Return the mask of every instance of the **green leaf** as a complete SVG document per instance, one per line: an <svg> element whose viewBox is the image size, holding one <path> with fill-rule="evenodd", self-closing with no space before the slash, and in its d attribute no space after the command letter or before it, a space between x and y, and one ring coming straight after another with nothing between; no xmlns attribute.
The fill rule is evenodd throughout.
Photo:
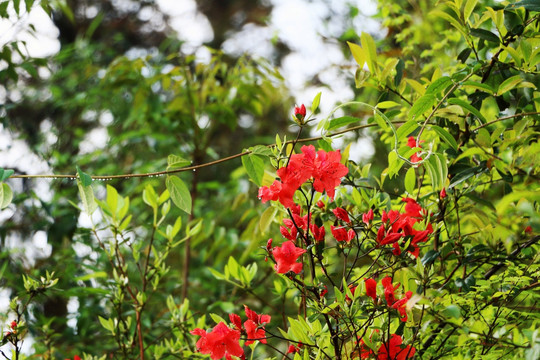
<svg viewBox="0 0 540 360"><path fill-rule="evenodd" d="M482 123L486 123L487 121L485 118L478 109L474 108L471 104L461 99L457 98L451 98L447 100L449 104L457 105L468 111L481 120Z"/></svg>
<svg viewBox="0 0 540 360"><path fill-rule="evenodd" d="M257 155L265 156L269 157L273 156L273 152L272 151L269 147L262 145L257 145L249 149L252 153L252 154Z"/></svg>
<svg viewBox="0 0 540 360"><path fill-rule="evenodd" d="M375 112L374 115L374 119L381 129L385 132L390 130L390 128L386 121L383 117L379 115L379 112Z"/></svg>
<svg viewBox="0 0 540 360"><path fill-rule="evenodd" d="M312 103L311 110L312 113L315 113L318 109L320 103L321 93L320 91L315 97Z"/></svg>
<svg viewBox="0 0 540 360"><path fill-rule="evenodd" d="M499 96L511 90L517 86L517 85L523 81L523 80L520 75L516 75L507 79L500 84L498 89L497 92L497 96Z"/></svg>
<svg viewBox="0 0 540 360"><path fill-rule="evenodd" d="M341 127L361 121L361 119L355 117L349 116L344 116L338 118L332 119L329 123L327 130L330 131L334 130Z"/></svg>
<svg viewBox="0 0 540 360"><path fill-rule="evenodd" d="M0 209L3 209L7 207L11 203L13 196L11 189L8 184L4 183L1 183L0 190Z"/></svg>
<svg viewBox="0 0 540 360"><path fill-rule="evenodd" d="M537 0L523 0L513 4L509 4L506 8L508 9L509 8L513 9L522 7L530 11L535 11L540 12L540 2Z"/></svg>
<svg viewBox="0 0 540 360"><path fill-rule="evenodd" d="M414 120L410 120L404 124L399 127L396 132L397 133L398 141L400 141L414 131L418 126L417 122Z"/></svg>
<svg viewBox="0 0 540 360"><path fill-rule="evenodd" d="M376 106L376 108L381 109L386 109L398 106L402 106L398 103L393 101L385 101L378 103Z"/></svg>
<svg viewBox="0 0 540 360"><path fill-rule="evenodd" d="M410 167L407 171L405 177L404 183L406 191L410 194L413 194L416 184L416 176L415 169L414 167Z"/></svg>
<svg viewBox="0 0 540 360"><path fill-rule="evenodd" d="M478 1L479 0L467 0L464 7L464 19L467 21L471 15Z"/></svg>
<svg viewBox="0 0 540 360"><path fill-rule="evenodd" d="M167 171L171 170L175 170L181 168L191 165L191 161L183 158L172 154L168 156L167 161L168 165L167 167Z"/></svg>
<svg viewBox="0 0 540 360"><path fill-rule="evenodd" d="M403 76L404 64L403 60L400 58L396 66L396 75L394 79L394 85L397 87L401 82Z"/></svg>
<svg viewBox="0 0 540 360"><path fill-rule="evenodd" d="M456 305L450 305L443 310L443 314L447 317L452 317L458 319L461 317L461 313L460 308Z"/></svg>
<svg viewBox="0 0 540 360"><path fill-rule="evenodd" d="M435 125L431 125L430 127L439 135L441 139L451 146L454 150L458 150L458 145L456 141L452 135L445 129Z"/></svg>
<svg viewBox="0 0 540 360"><path fill-rule="evenodd" d="M364 49L360 46L354 43L348 42L347 43L355 60L361 69L364 65L366 61L366 55Z"/></svg>
<svg viewBox="0 0 540 360"><path fill-rule="evenodd" d="M107 278L108 276L107 272L103 271L96 271L96 272L88 274L83 275L78 277L76 277L72 280L77 281L86 281L91 279L100 278Z"/></svg>
<svg viewBox="0 0 540 360"><path fill-rule="evenodd" d="M92 184L92 180L91 176L83 172L79 167L80 166L76 166L78 176L83 186L86 187Z"/></svg>
<svg viewBox="0 0 540 360"><path fill-rule="evenodd" d="M462 86L466 88L470 87L471 88L489 93L492 96L495 92L492 87L484 83L477 82L477 81L468 80L464 82L463 82Z"/></svg>
<svg viewBox="0 0 540 360"><path fill-rule="evenodd" d="M83 204L84 210L89 216L93 214L93 213L97 208L98 206L95 200L93 190L91 185L87 186L83 186L82 181L78 180L77 183L78 188L80 197Z"/></svg>
<svg viewBox="0 0 540 360"><path fill-rule="evenodd" d="M242 162L243 166L251 180L258 186L261 187L262 181L264 174L264 161L261 157L257 155L250 154L242 156Z"/></svg>
<svg viewBox="0 0 540 360"><path fill-rule="evenodd" d="M439 10L435 10L430 13L430 15L434 15L439 17L449 22L450 23L465 37L467 36L466 28L457 20L454 17L447 13L443 11Z"/></svg>
<svg viewBox="0 0 540 360"><path fill-rule="evenodd" d="M0 182L2 182L9 178L14 172L15 171L11 169L7 170L0 168Z"/></svg>
<svg viewBox="0 0 540 360"><path fill-rule="evenodd" d="M409 119L415 118L423 114L429 110L437 103L437 97L433 94L426 93L426 94L417 99L409 111Z"/></svg>
<svg viewBox="0 0 540 360"><path fill-rule="evenodd" d="M453 83L452 79L448 76L444 76L437 79L430 84L426 90L426 95L428 94L432 94L436 95L443 91L444 90Z"/></svg>
<svg viewBox="0 0 540 360"><path fill-rule="evenodd" d="M484 147L491 147L491 137L488 131L484 128L483 128L479 130L475 138L475 139L478 143L480 145Z"/></svg>
<svg viewBox="0 0 540 360"><path fill-rule="evenodd" d="M158 205L158 197L153 187L149 184L147 184L144 189L142 194L143 200L146 204L155 209L157 209Z"/></svg>
<svg viewBox="0 0 540 360"><path fill-rule="evenodd" d="M477 37L484 40L498 44L500 43L500 40L498 36L493 33L489 31L484 29L478 28L477 29L471 28L470 30L470 34L475 37Z"/></svg>
<svg viewBox="0 0 540 360"><path fill-rule="evenodd" d="M271 206L266 209L261 216L260 220L259 221L259 227L262 233L266 233L277 213L277 208L273 206Z"/></svg>
<svg viewBox="0 0 540 360"><path fill-rule="evenodd" d="M426 266L434 262L440 254L440 252L436 250L431 249L425 254L421 260L422 264L425 266Z"/></svg>
<svg viewBox="0 0 540 360"><path fill-rule="evenodd" d="M369 69L372 74L377 74L377 58L376 47L372 37L369 33L362 32L360 37L362 46L366 51L367 58L366 60Z"/></svg>
<svg viewBox="0 0 540 360"><path fill-rule="evenodd" d="M166 186L170 194L172 200L175 205L182 210L189 214L191 213L192 205L192 199L189 190L185 184L181 179L176 176L168 176L166 182Z"/></svg>

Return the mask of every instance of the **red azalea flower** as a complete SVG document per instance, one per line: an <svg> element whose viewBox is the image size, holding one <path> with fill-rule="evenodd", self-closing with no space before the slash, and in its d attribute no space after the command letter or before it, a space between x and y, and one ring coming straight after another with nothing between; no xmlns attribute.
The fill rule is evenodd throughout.
<svg viewBox="0 0 540 360"><path fill-rule="evenodd" d="M283 221L285 225L286 226L280 226L280 232L284 238L294 241L296 239L298 232L296 227L291 219L284 219Z"/></svg>
<svg viewBox="0 0 540 360"><path fill-rule="evenodd" d="M325 237L325 230L324 226L319 227L315 224L310 224L310 229L314 239L318 242L323 241Z"/></svg>
<svg viewBox="0 0 540 360"><path fill-rule="evenodd" d="M361 339L359 344L360 346L360 359L368 359L375 354L373 352L369 347L366 346L364 341Z"/></svg>
<svg viewBox="0 0 540 360"><path fill-rule="evenodd" d="M372 221L374 217L373 211L371 208L368 212L362 215L362 220L367 226Z"/></svg>
<svg viewBox="0 0 540 360"><path fill-rule="evenodd" d="M325 205L323 201L319 200L316 204L320 209L324 209Z"/></svg>
<svg viewBox="0 0 540 360"><path fill-rule="evenodd" d="M335 208L337 209L333 209L332 211L338 219L339 219L347 223L350 223L351 221L348 214L346 210L342 208Z"/></svg>
<svg viewBox="0 0 540 360"><path fill-rule="evenodd" d="M244 354L243 348L239 345L240 331L231 329L225 324L225 323L221 322L213 328L211 332L204 331L203 329L197 328L190 332L191 334L201 336L201 338L197 341L196 345L199 352L205 354L210 354L212 360L220 359L226 356L228 357L233 356L242 357Z"/></svg>
<svg viewBox="0 0 540 360"><path fill-rule="evenodd" d="M246 315L249 319L244 322L244 325L247 335L248 340L246 341L245 345L249 345L257 340L264 344L268 343L265 337L265 331L264 326L271 321L271 317L268 315L259 315L254 311L250 309L247 305L244 305Z"/></svg>
<svg viewBox="0 0 540 360"><path fill-rule="evenodd" d="M301 121L305 118L306 114L306 109L304 104L303 104L299 107L295 107L294 110L294 114L295 118Z"/></svg>
<svg viewBox="0 0 540 360"><path fill-rule="evenodd" d="M420 145L418 144L413 136L410 136L408 139L407 146L411 148L420 147ZM420 156L419 157L417 152L410 157L411 162L415 162L414 163L421 161L422 159Z"/></svg>
<svg viewBox="0 0 540 360"><path fill-rule="evenodd" d="M292 241L285 241L281 247L275 247L273 250L273 254L276 261L275 269L277 273L284 274L291 271L297 274L301 272L303 265L302 263L296 263L296 261L306 250L296 247Z"/></svg>
<svg viewBox="0 0 540 360"><path fill-rule="evenodd" d="M372 298L373 298L374 302L376 301L377 295L376 290L376 286L377 284L375 280L371 278L367 279L365 279L366 293L366 295Z"/></svg>
<svg viewBox="0 0 540 360"><path fill-rule="evenodd" d="M405 215L411 217L418 218L422 218L422 214L424 211L423 209L414 199L410 198L403 198L402 202L403 201L406 202L405 209Z"/></svg>
<svg viewBox="0 0 540 360"><path fill-rule="evenodd" d="M11 329L13 330L17 327L17 323L16 321L12 321L10 324Z"/></svg>
<svg viewBox="0 0 540 360"><path fill-rule="evenodd" d="M346 241L348 244L356 235L355 230L351 229L347 231L345 227L339 226L331 226L331 230L332 234L338 242Z"/></svg>
<svg viewBox="0 0 540 360"><path fill-rule="evenodd" d="M229 318L234 327L235 330L241 331L242 327L241 319L239 315L235 314L229 314Z"/></svg>
<svg viewBox="0 0 540 360"><path fill-rule="evenodd" d="M341 155L339 151L334 151L326 152L323 150L319 150L316 154L314 146L310 145L311 146L303 146L301 151L305 154L306 162L313 172L313 185L315 190L322 193L325 191L330 198L333 199L335 194L335 188L340 185L342 177L348 174L348 168L341 163Z"/></svg>
<svg viewBox="0 0 540 360"><path fill-rule="evenodd" d="M392 285L392 279L389 275L381 280L382 286L383 284L385 298L387 302L388 306L392 306L395 302L396 300L394 292L399 288L399 283L395 286Z"/></svg>
<svg viewBox="0 0 540 360"><path fill-rule="evenodd" d="M415 348L409 345L403 348L401 346L403 341L401 336L393 334L391 339L386 343L382 344L378 351L377 360L405 360L413 357L415 353Z"/></svg>
<svg viewBox="0 0 540 360"><path fill-rule="evenodd" d="M411 299L412 295L412 291L407 291L404 298L401 299L395 302L392 306L392 308L397 309L401 316L401 321L406 322L407 320L406 306L407 302Z"/></svg>
<svg viewBox="0 0 540 360"><path fill-rule="evenodd" d="M384 224L382 224L379 229L377 235L377 243L381 246L395 243L404 235L396 232L392 232L392 228L387 232L385 228Z"/></svg>
<svg viewBox="0 0 540 360"><path fill-rule="evenodd" d="M73 360L81 360L81 358L77 355L76 354L73 358ZM67 360L71 360L69 359L64 359Z"/></svg>
<svg viewBox="0 0 540 360"><path fill-rule="evenodd" d="M528 234L532 234L533 230L531 226L529 224L524 230L524 232Z"/></svg>

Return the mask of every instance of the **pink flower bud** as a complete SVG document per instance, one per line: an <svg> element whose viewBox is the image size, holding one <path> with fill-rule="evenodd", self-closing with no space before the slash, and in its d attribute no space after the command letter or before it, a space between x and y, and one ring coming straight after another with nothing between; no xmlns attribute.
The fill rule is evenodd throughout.
<svg viewBox="0 0 540 360"><path fill-rule="evenodd" d="M447 196L445 188L443 187L440 193L440 198L443 199Z"/></svg>
<svg viewBox="0 0 540 360"><path fill-rule="evenodd" d="M301 121L305 118L306 114L306 109L304 104L303 104L299 107L295 107L294 110L294 114L295 118Z"/></svg>

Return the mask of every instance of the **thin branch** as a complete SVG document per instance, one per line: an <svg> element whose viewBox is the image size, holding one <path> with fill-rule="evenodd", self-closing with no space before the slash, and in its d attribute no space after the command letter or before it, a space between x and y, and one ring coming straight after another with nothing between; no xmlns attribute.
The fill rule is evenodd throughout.
<svg viewBox="0 0 540 360"><path fill-rule="evenodd" d="M206 163L173 170L144 173L127 174L111 175L91 176L92 180L103 180L101 181L118 179L139 178L151 177L168 175L188 171L195 171L199 169L215 165L248 155L252 152L250 151L245 151L243 152ZM68 179L73 180L77 179L77 174L59 174L31 175L21 174L10 175L10 178L45 179ZM342 130L326 136L327 137L333 137L356 130L378 126L379 125L374 123L372 124L368 124L360 125ZM297 143L316 141L324 138L321 136L308 138L298 139ZM406 121L396 121L392 124L402 124ZM286 144L291 144L295 141L287 141ZM271 148L276 146L276 144L268 145Z"/></svg>
<svg viewBox="0 0 540 360"><path fill-rule="evenodd" d="M499 118L481 125L471 130L473 132L474 132L480 129L488 126L498 122L518 117L521 117L535 115L540 115L540 112L529 112L525 113L521 113L507 116Z"/></svg>

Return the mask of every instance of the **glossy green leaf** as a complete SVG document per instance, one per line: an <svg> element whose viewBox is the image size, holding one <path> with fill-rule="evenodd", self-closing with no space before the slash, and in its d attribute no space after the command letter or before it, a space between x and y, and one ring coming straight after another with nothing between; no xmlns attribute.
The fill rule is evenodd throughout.
<svg viewBox="0 0 540 360"><path fill-rule="evenodd" d="M487 121L480 111L471 105L470 103L458 98L451 98L447 100L449 104L457 105L464 109L465 110L471 113L479 119L480 119L482 123L486 123Z"/></svg>
<svg viewBox="0 0 540 360"><path fill-rule="evenodd" d="M519 84L523 81L523 80L520 75L516 75L507 79L500 84L498 89L497 91L497 95L499 96L513 89Z"/></svg>
<svg viewBox="0 0 540 360"><path fill-rule="evenodd" d="M500 41L499 37L493 33L487 30L479 28L475 29L475 28L470 29L471 36L477 37L484 40L498 44Z"/></svg>
<svg viewBox="0 0 540 360"><path fill-rule="evenodd" d="M355 60L360 67L361 68L365 65L366 59L366 55L364 49L360 46L354 43L348 42L347 43Z"/></svg>
<svg viewBox="0 0 540 360"><path fill-rule="evenodd" d="M15 171L11 169L5 170L7 169L0 168L0 182L3 182L11 176L14 172Z"/></svg>
<svg viewBox="0 0 540 360"><path fill-rule="evenodd" d="M319 92L315 97L313 100L311 108L311 112L314 113L316 113L319 107L321 96L321 92Z"/></svg>
<svg viewBox="0 0 540 360"><path fill-rule="evenodd" d="M13 196L11 189L8 184L4 183L0 183L0 209L4 209L5 208L11 203Z"/></svg>
<svg viewBox="0 0 540 360"><path fill-rule="evenodd" d="M260 156L252 154L242 156L242 162L243 166L251 180L258 186L262 186L262 181L264 174L264 160Z"/></svg>
<svg viewBox="0 0 540 360"><path fill-rule="evenodd" d="M413 194L415 189L416 183L416 176L415 169L414 167L410 167L407 171L405 176L404 183L406 191L410 194Z"/></svg>
<svg viewBox="0 0 540 360"><path fill-rule="evenodd" d="M185 167L191 165L191 161L183 158L179 156L172 154L168 156L167 161L168 167L167 165L167 170L174 170Z"/></svg>
<svg viewBox="0 0 540 360"><path fill-rule="evenodd" d="M86 187L92 184L92 180L91 176L83 172L79 167L80 166L76 166L78 177L80 180L83 186Z"/></svg>
<svg viewBox="0 0 540 360"><path fill-rule="evenodd" d="M89 215L92 215L95 210L96 210L98 206L94 196L93 190L91 185L85 187L82 183L82 181L78 180L77 183L78 188L80 197L83 204L84 211Z"/></svg>
<svg viewBox="0 0 540 360"><path fill-rule="evenodd" d="M416 118L420 116L429 110L435 105L437 104L437 99L435 95L430 93L426 93L426 94L417 99L409 111L408 119Z"/></svg>
<svg viewBox="0 0 540 360"><path fill-rule="evenodd" d="M458 150L458 145L456 141L452 135L445 129L435 125L431 125L430 128L434 130L439 136L442 140L451 146L454 150Z"/></svg>
<svg viewBox="0 0 540 360"><path fill-rule="evenodd" d="M533 11L540 12L540 2L537 0L523 0L512 4L507 5L507 9L510 8L520 8L522 7L530 11Z"/></svg>
<svg viewBox="0 0 540 360"><path fill-rule="evenodd" d="M192 205L192 200L191 195L189 190L185 184L181 179L176 176L168 176L166 182L166 186L170 194L172 200L175 205L180 209L184 211L189 214L191 213Z"/></svg>
<svg viewBox="0 0 540 360"><path fill-rule="evenodd" d="M397 133L398 141L400 141L411 134L418 127L418 123L414 120L410 120L404 124L399 127L396 132Z"/></svg>
<svg viewBox="0 0 540 360"><path fill-rule="evenodd" d="M448 87L453 84L453 82L451 78L447 76L444 76L437 79L430 84L426 90L426 95L428 94L432 94L436 95L440 93Z"/></svg>
<svg viewBox="0 0 540 360"><path fill-rule="evenodd" d="M361 121L361 119L355 117L349 116L342 116L344 117L339 117L331 120L328 126L327 130L330 131L346 126L352 124L357 123Z"/></svg>

